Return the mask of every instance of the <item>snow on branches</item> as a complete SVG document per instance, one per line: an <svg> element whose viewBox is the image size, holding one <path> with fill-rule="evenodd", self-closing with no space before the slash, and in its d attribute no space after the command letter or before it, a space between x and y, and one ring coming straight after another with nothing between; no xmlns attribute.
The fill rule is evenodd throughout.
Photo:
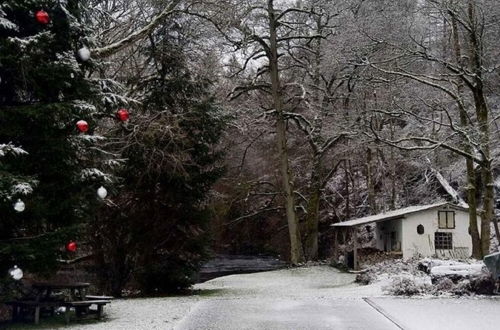
<svg viewBox="0 0 500 330"><path fill-rule="evenodd" d="M9 20L5 18L6 15L0 6L0 29L8 30L13 31L18 31L18 26Z"/></svg>
<svg viewBox="0 0 500 330"><path fill-rule="evenodd" d="M9 175L0 175L0 200L11 200L15 196L24 195L28 195L32 193L34 188L37 184L37 181L33 180L29 181L24 178L19 178L15 176ZM23 148L17 147L11 143L5 144L0 144L0 159L9 155L16 157L28 154ZM1 171L1 166L0 169L0 174L2 174Z"/></svg>
<svg viewBox="0 0 500 330"><path fill-rule="evenodd" d="M108 174L107 174L96 168L89 168L82 170L80 173L80 178L82 181L89 180L102 180L106 182L113 182L112 177Z"/></svg>
<svg viewBox="0 0 500 330"><path fill-rule="evenodd" d="M0 157L6 156L9 153L14 155L15 156L24 155L28 154L25 150L19 147L17 147L10 143L6 144L0 144Z"/></svg>

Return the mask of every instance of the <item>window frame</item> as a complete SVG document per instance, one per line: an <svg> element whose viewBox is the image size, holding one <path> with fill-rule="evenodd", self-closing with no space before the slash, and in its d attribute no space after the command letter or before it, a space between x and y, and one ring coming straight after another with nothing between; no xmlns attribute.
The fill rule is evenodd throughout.
<svg viewBox="0 0 500 330"><path fill-rule="evenodd" d="M449 232L435 232L434 243L435 250L453 250L453 233ZM438 248L438 236L439 238L439 243L440 243ZM445 246L447 247L443 247L444 245L449 243L450 244Z"/></svg>
<svg viewBox="0 0 500 330"><path fill-rule="evenodd" d="M441 229L455 229L456 227L456 213L455 211L445 210L441 210L439 211L438 212L438 228ZM445 217L445 227L441 226L441 214L444 213ZM448 223L449 219L448 217L450 213L452 216L453 225L451 228Z"/></svg>

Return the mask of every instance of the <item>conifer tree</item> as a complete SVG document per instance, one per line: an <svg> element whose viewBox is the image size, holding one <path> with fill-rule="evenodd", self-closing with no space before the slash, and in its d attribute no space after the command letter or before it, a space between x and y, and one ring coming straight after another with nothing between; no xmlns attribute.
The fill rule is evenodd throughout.
<svg viewBox="0 0 500 330"><path fill-rule="evenodd" d="M217 147L225 128L227 117L211 95L209 81L192 73L188 65L181 32L166 25L151 36L149 46L144 53L151 59L151 75L139 81L135 89L142 106L136 112L129 125L129 130L125 135L120 131L122 147L118 150L127 163L117 175L123 179L119 197L113 198L114 207L108 208L92 227L97 237L93 242L94 249L105 291L119 297L124 286L133 278L143 293L171 292L187 288L196 280L197 271L209 255L209 215L205 205L211 187L221 176L224 169L221 163L223 154Z"/></svg>
<svg viewBox="0 0 500 330"><path fill-rule="evenodd" d="M98 202L96 190L100 186L111 180L97 164L102 160L92 147L102 139L96 132L97 123L110 115L116 105L117 98L109 97L109 82L90 78L89 74L97 65L91 58L88 32L80 20L81 5L79 0L4 0L0 6L0 281L10 267L17 265L27 271L38 273L47 273L54 269L58 258L63 257L65 243L70 239L76 239L78 228L92 217ZM22 198L25 208L24 212L18 212L12 207L16 200Z"/></svg>

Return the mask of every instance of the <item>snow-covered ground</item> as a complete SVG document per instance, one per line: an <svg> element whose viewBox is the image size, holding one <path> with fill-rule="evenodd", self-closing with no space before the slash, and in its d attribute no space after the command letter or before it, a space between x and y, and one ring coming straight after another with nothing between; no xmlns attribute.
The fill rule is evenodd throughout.
<svg viewBox="0 0 500 330"><path fill-rule="evenodd" d="M414 299L395 298L384 296L382 287L388 283L380 281L364 286L354 283L355 275L341 272L327 266L316 266L307 268L287 269L276 271L242 275L234 275L218 278L195 286L194 290L199 290L199 294L188 297L181 297L123 300L114 301L106 310L107 318L105 322L86 324L72 324L71 329L85 330L100 329L174 329L178 330L201 329L382 329L449 329L497 329L500 322L500 314L495 312L500 310L500 299L490 298L436 298L422 297Z"/></svg>
<svg viewBox="0 0 500 330"><path fill-rule="evenodd" d="M481 298L429 299L379 298L370 298L381 310L382 313L387 313L388 316L403 329L414 330L426 329L427 330L445 330L449 329L460 330L473 329L491 330L500 328L500 318L499 314L500 306L500 299L490 298Z"/></svg>
<svg viewBox="0 0 500 330"><path fill-rule="evenodd" d="M398 329L395 325L363 300L361 296L382 296L381 286L377 284L361 287L354 283L355 278L353 274L343 273L327 266L291 269L262 273L229 276L217 279L198 285L198 289L221 293L209 301L201 301L187 317L182 320L176 329L185 330L218 329L222 330L265 329L364 329L383 330Z"/></svg>
<svg viewBox="0 0 500 330"><path fill-rule="evenodd" d="M355 280L355 275L348 273L341 272L329 266L318 266L314 267L285 269L277 271L240 275L234 275L218 278L195 286L195 289L203 290L207 292L214 291L220 291L224 298L233 297L268 296L275 297L296 296L315 296L319 293L326 295L331 294L332 291L337 292L343 291L351 288L364 289L353 283ZM374 293L381 295L381 291L377 288Z"/></svg>
<svg viewBox="0 0 500 330"><path fill-rule="evenodd" d="M69 329L82 330L106 329L111 330L168 329L173 329L180 320L187 315L200 299L197 295L188 297L176 297L160 298L138 299L116 300L104 308L106 318L105 321L96 323L78 323L72 322Z"/></svg>
<svg viewBox="0 0 500 330"><path fill-rule="evenodd" d="M72 323L71 329L83 330L106 329L191 329L190 322L196 321L210 326L207 315L197 315L204 306L215 306L214 309L222 308L226 304L233 307L250 308L253 304L255 313L260 315L259 309L263 308L267 310L277 309L276 313L285 316L284 310L288 309L295 315L306 313L330 315L324 322L331 322L333 317L330 312L334 305L347 309L352 309L361 302L358 298L362 296L382 296L381 283L365 286L360 286L354 283L356 275L340 272L333 268L326 266L287 269L277 271L240 275L234 275L218 278L201 284L195 285L194 289L199 290L200 294L188 297L179 297L121 300L114 300L110 306L105 308L106 322L87 324L78 324ZM380 318L368 305L362 303L361 307L375 317ZM343 302L328 302L331 297L342 298ZM219 329L232 329L229 325ZM235 316L234 320L238 321L240 316ZM185 317L183 324L178 324ZM299 322L296 316L294 322ZM309 322L313 325L312 318Z"/></svg>

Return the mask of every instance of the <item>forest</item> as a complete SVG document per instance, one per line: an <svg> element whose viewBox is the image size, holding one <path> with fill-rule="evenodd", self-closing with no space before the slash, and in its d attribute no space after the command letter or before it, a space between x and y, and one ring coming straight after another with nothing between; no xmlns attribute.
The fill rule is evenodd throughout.
<svg viewBox="0 0 500 330"><path fill-rule="evenodd" d="M10 296L13 280L4 275L15 264L34 276L49 276L62 265L84 265L92 269L105 293L121 296L126 288L137 288L146 294L169 293L187 288L195 281L200 266L216 254L273 255L294 265L331 258L335 254L332 224L404 207L445 201L469 207L469 232L472 242L472 257L479 259L496 250L500 233L497 220L500 165L500 124L500 8L495 0L65 0L1 0L0 9L0 297ZM79 244L76 252L67 248L70 243Z"/></svg>

